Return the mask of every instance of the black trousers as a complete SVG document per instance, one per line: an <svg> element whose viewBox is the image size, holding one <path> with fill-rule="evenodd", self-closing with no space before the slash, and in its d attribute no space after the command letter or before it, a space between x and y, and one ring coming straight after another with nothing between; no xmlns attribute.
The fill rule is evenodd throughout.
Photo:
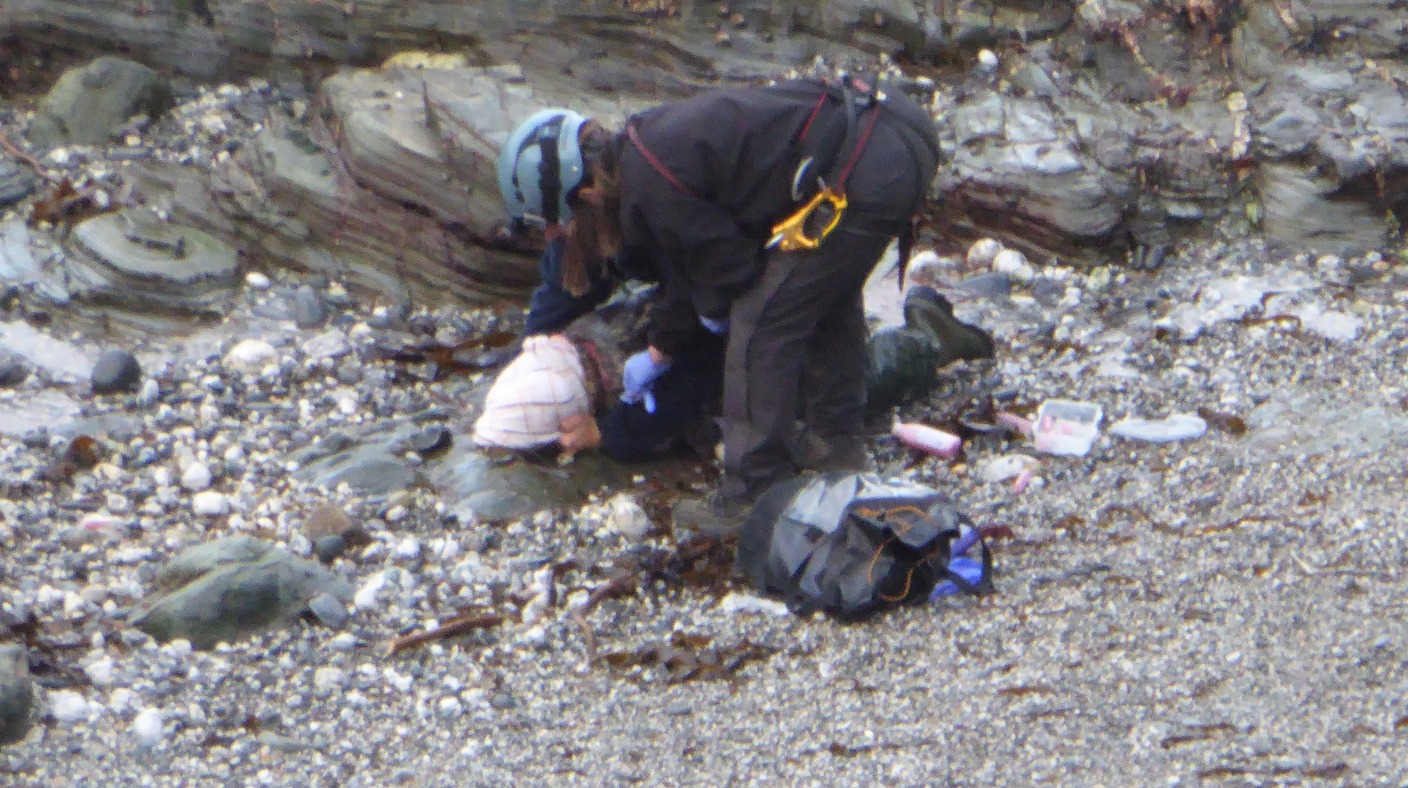
<svg viewBox="0 0 1408 788"><path fill-rule="evenodd" d="M909 130L882 114L846 185L850 207L835 230L815 251L769 252L760 278L731 306L731 327L725 362L724 403L724 495L747 501L796 472L790 448L799 416L815 434L834 443L863 440L867 330L862 301L863 285L894 236L870 230L879 218L905 222L923 205L938 165ZM799 399L806 403L806 413L798 413Z"/></svg>

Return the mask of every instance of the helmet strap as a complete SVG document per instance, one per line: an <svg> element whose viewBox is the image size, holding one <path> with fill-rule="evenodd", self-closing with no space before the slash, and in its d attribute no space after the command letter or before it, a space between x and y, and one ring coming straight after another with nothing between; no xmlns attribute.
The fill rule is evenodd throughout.
<svg viewBox="0 0 1408 788"><path fill-rule="evenodd" d="M554 225L560 221L559 202L561 191L560 166L558 146L561 124L550 131L543 129L538 140L540 152L540 186L543 203L543 217L547 224Z"/></svg>

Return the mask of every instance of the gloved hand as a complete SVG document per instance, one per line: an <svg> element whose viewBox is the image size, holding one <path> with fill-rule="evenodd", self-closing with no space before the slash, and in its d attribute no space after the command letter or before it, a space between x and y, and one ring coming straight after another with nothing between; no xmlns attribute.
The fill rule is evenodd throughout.
<svg viewBox="0 0 1408 788"><path fill-rule="evenodd" d="M648 349L632 355L625 363L623 373L623 392L620 399L627 404L643 402L648 413L653 413L655 409L654 395L651 390L655 381L671 367L672 362L668 360L655 361Z"/></svg>
<svg viewBox="0 0 1408 788"><path fill-rule="evenodd" d="M699 321L707 330L716 335L723 335L728 333L730 326L729 318L725 317L716 319L703 316L699 316Z"/></svg>

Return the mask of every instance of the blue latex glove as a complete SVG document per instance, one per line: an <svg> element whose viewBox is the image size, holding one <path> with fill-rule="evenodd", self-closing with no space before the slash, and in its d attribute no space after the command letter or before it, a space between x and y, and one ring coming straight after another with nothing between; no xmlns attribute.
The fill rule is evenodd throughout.
<svg viewBox="0 0 1408 788"><path fill-rule="evenodd" d="M728 333L730 326L729 318L714 319L702 316L700 316L699 321L707 330L716 335L723 335Z"/></svg>
<svg viewBox="0 0 1408 788"><path fill-rule="evenodd" d="M644 350L632 355L625 363L623 373L623 392L620 399L627 404L643 402L648 413L653 413L655 409L655 402L652 389L654 382L672 366L670 361L657 362L652 359L648 350Z"/></svg>

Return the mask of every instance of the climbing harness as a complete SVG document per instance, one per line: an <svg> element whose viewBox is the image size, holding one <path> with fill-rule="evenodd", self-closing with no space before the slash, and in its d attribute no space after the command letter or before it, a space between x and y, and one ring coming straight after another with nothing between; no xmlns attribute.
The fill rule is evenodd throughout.
<svg viewBox="0 0 1408 788"><path fill-rule="evenodd" d="M863 152L878 119L879 111L872 112L869 121L855 143L850 157L835 179L834 184L828 184L823 174L831 170L842 152L855 136L859 116L866 111L875 109L882 99L869 83L845 74L841 79L840 95L846 114L846 131L839 143L821 156L807 156L802 159L793 178L792 197L801 202L806 181L815 179L817 193L772 228L772 234L766 246L783 251L815 250L839 224L849 204L846 195L846 184L852 170ZM799 143L806 144L814 120L828 97L835 95L835 87L829 84L799 135Z"/></svg>

